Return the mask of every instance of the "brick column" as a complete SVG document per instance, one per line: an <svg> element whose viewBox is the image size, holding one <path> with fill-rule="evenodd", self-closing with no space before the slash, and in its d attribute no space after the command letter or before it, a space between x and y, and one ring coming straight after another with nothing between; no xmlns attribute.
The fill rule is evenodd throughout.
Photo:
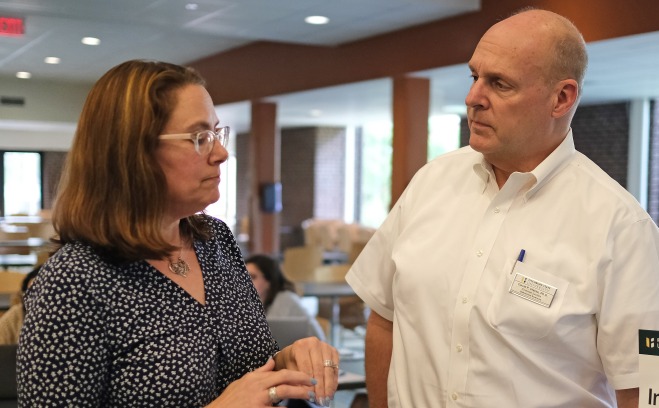
<svg viewBox="0 0 659 408"><path fill-rule="evenodd" d="M417 170L423 166L427 161L428 121L430 97L430 80L426 78L402 77L393 78L393 129L392 184L391 205L393 206L400 196Z"/></svg>
<svg viewBox="0 0 659 408"><path fill-rule="evenodd" d="M250 156L250 237L249 248L251 253L264 253L274 255L279 253L279 214L275 213L262 211L262 200L261 191L264 185L280 182L280 151L281 145L279 132L276 127L276 103L252 102L251 111L251 139L249 144Z"/></svg>

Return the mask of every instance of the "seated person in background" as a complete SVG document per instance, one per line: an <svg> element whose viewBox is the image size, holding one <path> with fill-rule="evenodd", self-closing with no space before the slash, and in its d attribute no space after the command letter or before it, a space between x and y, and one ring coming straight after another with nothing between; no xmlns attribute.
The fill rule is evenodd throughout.
<svg viewBox="0 0 659 408"><path fill-rule="evenodd" d="M266 319L270 319L280 317L308 317L308 326L307 335L317 337L322 340L326 339L324 333L318 322L314 317L309 315L308 311L304 307L299 296L296 294L294 284L288 280L281 270L277 261L265 255L254 255L246 259L245 264L255 287L263 304L266 314Z"/></svg>
<svg viewBox="0 0 659 408"><path fill-rule="evenodd" d="M27 290L31 285L34 278L36 277L41 265L39 265L29 272L22 281L20 297L19 303L14 305L5 313L0 318L0 345L5 345L18 344L19 336L24 319L25 309L23 298Z"/></svg>

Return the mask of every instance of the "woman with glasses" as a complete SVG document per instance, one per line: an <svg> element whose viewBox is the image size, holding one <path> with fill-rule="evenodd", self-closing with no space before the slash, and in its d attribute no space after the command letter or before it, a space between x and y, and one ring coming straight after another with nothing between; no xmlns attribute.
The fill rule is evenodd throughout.
<svg viewBox="0 0 659 408"><path fill-rule="evenodd" d="M192 69L162 62L128 61L108 71L93 87L85 102L59 187L52 218L61 247L44 265L27 299L28 310L19 348L18 363L19 402L22 406L183 407L268 407L283 399L306 399L328 406L338 380L338 352L316 338L304 339L280 351L270 334L261 303L229 228L221 221L203 214L203 209L219 199L220 164L227 160L228 128L220 124L202 78Z"/></svg>

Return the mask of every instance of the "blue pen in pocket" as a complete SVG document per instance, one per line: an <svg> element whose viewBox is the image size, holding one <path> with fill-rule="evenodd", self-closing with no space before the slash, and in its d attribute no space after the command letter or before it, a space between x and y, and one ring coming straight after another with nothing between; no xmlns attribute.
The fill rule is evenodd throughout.
<svg viewBox="0 0 659 408"><path fill-rule="evenodd" d="M511 270L510 274L512 274L518 262L523 262L525 255L525 249L521 249L521 250Z"/></svg>

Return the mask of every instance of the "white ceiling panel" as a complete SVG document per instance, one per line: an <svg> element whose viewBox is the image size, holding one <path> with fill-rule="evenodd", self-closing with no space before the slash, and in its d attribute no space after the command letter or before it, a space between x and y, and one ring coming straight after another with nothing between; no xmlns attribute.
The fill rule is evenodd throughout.
<svg viewBox="0 0 659 408"><path fill-rule="evenodd" d="M432 21L479 10L480 0L196 0L197 10L186 10L187 0L0 0L0 15L26 18L26 34L21 37L0 37L0 76L14 76L17 71L30 71L36 79L92 82L111 67L128 59L145 58L184 63L259 40L330 46L353 41ZM659 96L659 32L589 44L591 59L582 103ZM283 126L358 124L372 120L391 120L391 84L389 78L278 96L271 99L278 102L278 122ZM431 79L431 109L433 113L464 111L464 98L470 86L469 72L464 64L415 73ZM245 102L218 107L221 119L235 128L248 126L249 106ZM315 14L327 15L331 23L324 26L306 25L303 17ZM79 43L83 36L96 36L103 42L97 48ZM62 59L60 65L46 65L43 59L48 56L56 56Z"/></svg>

